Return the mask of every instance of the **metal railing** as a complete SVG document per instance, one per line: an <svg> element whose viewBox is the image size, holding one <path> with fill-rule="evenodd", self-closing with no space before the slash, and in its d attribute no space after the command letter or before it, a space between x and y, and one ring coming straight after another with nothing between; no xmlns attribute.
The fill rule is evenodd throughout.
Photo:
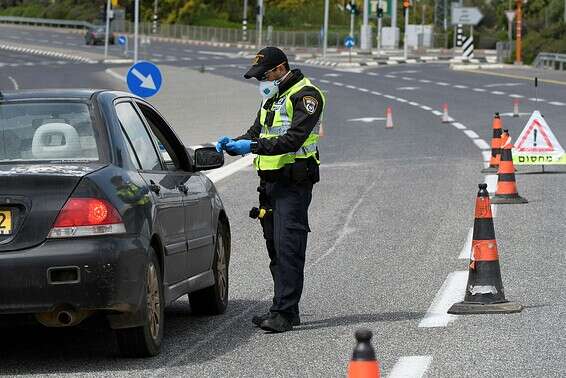
<svg viewBox="0 0 566 378"><path fill-rule="evenodd" d="M538 68L560 70L562 71L566 69L566 54L546 53L543 52L538 54L533 63L534 66Z"/></svg>
<svg viewBox="0 0 566 378"><path fill-rule="evenodd" d="M0 16L0 23L20 24L27 25L41 26L58 27L80 29L84 29L93 27L94 25L88 22L84 21L53 19L31 18L27 17L5 16Z"/></svg>

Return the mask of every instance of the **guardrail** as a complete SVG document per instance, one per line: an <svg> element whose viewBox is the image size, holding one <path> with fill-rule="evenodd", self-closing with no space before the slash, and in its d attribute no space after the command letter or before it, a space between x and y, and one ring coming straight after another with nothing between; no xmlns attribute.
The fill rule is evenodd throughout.
<svg viewBox="0 0 566 378"><path fill-rule="evenodd" d="M561 70L562 71L566 69L566 54L546 53L543 52L538 54L533 64L535 67L540 68L548 69Z"/></svg>
<svg viewBox="0 0 566 378"><path fill-rule="evenodd" d="M27 17L5 16L0 16L0 23L21 24L27 25L42 26L59 27L81 29L91 28L95 25L85 21L53 19L31 18Z"/></svg>

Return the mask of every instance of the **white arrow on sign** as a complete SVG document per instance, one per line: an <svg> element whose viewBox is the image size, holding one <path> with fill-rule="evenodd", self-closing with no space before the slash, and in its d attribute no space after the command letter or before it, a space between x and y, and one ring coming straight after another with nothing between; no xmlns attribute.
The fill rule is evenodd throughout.
<svg viewBox="0 0 566 378"><path fill-rule="evenodd" d="M348 120L348 122L360 122L369 123L377 121L385 120L385 118L381 117L364 117L366 118L362 118L352 119Z"/></svg>
<svg viewBox="0 0 566 378"><path fill-rule="evenodd" d="M131 72L137 78L142 82L140 86L140 87L152 90L156 90L157 89L155 85L154 81L150 73L147 77L146 77L135 68L133 68Z"/></svg>
<svg viewBox="0 0 566 378"><path fill-rule="evenodd" d="M452 7L452 25L456 25L460 24L465 25L476 25L483 19L483 15L477 7Z"/></svg>

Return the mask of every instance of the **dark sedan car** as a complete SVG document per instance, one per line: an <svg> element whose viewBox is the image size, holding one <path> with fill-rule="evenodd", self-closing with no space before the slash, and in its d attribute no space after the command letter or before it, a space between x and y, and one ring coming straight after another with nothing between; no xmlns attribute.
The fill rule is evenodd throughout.
<svg viewBox="0 0 566 378"><path fill-rule="evenodd" d="M88 29L85 35L85 43L88 45L104 44L106 36L106 30L105 26L99 26ZM115 36L111 31L109 34L109 44L115 44Z"/></svg>
<svg viewBox="0 0 566 378"><path fill-rule="evenodd" d="M0 258L0 314L33 314L40 323L50 327L74 326L96 312L105 314L116 335L121 354L128 356L150 356L158 354L163 336L164 307L187 293L194 313L219 314L226 310L228 299L228 269L230 254L230 226L220 198L213 184L201 171L222 166L225 159L211 146L188 151L169 125L149 103L128 93L91 90L11 91L0 95Z"/></svg>

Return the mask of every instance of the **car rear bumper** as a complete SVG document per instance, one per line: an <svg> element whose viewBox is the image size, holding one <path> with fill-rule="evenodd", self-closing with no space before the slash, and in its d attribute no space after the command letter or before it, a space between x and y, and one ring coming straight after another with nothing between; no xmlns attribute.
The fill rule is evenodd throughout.
<svg viewBox="0 0 566 378"><path fill-rule="evenodd" d="M34 248L12 252L0 252L0 314L13 313L34 313L51 311L62 306L78 310L115 310L121 312L135 312L140 306L144 291L145 275L145 268L148 257L146 250L138 239L132 236L103 237L61 240L49 240Z"/></svg>

